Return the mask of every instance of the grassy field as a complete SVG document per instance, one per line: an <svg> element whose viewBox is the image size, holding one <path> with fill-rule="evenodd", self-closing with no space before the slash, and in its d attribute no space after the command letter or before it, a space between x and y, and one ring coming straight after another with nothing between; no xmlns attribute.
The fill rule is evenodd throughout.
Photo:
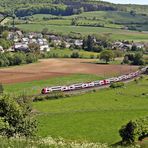
<svg viewBox="0 0 148 148"><path fill-rule="evenodd" d="M9 93L13 95L17 95L22 94L31 95L35 94L36 95L40 93L42 89L43 88L49 86L62 85L66 85L76 83L82 82L95 80L100 79L102 78L95 75L83 74L73 74L75 75L64 76L55 78L51 78L46 80L35 81L22 83L10 84L8 84L4 85L4 89L6 93Z"/></svg>
<svg viewBox="0 0 148 148"><path fill-rule="evenodd" d="M33 108L37 110L40 114L37 117L38 125L39 127L38 132L38 136L45 137L50 135L54 137L58 137L60 136L67 139L78 140L82 140L105 142L112 144L121 140L118 131L120 127L129 121L129 120L148 115L148 99L146 95L142 95L142 93L148 93L148 76L137 84L133 82L129 83L124 88L114 89L110 89L100 90L96 92L84 94L80 96L75 96L63 99L41 102L33 103Z"/></svg>

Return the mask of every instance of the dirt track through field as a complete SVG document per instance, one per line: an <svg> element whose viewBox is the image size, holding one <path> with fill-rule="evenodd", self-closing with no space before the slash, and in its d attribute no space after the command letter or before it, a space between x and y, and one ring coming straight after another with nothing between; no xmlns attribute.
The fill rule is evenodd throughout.
<svg viewBox="0 0 148 148"><path fill-rule="evenodd" d="M0 69L0 82L6 84L22 82L27 82L35 80L39 80L51 78L51 77L64 76L72 74L92 74L104 76L108 76L118 74L124 74L128 73L137 69L138 68L134 66L122 65L109 65L97 64L93 64L94 60L89 59L43 59L45 60L40 60L40 62L32 64L20 66L13 67Z"/></svg>

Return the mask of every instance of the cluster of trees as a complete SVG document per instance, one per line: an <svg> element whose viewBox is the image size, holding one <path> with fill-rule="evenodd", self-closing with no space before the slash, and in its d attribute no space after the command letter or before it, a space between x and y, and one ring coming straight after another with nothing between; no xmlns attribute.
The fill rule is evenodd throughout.
<svg viewBox="0 0 148 148"><path fill-rule="evenodd" d="M137 12L143 13L144 16L146 11L147 13L147 6L128 5L124 5L114 4L106 2L98 1L99 0L94 1L88 0L12 0L14 1L8 0L0 0L0 3L1 11L8 13L14 13L11 11L15 10L15 14L19 17L26 16L38 13L48 14L61 15L67 15L78 14L83 12L92 11L129 11L132 16L135 16ZM133 11L134 10L135 10L137 11Z"/></svg>
<svg viewBox="0 0 148 148"><path fill-rule="evenodd" d="M60 15L67 15L65 14L69 15L67 14L71 15L70 9L69 11L68 8L64 5L58 5L46 4L48 5L44 4L39 4L41 5L34 5L28 6L25 8L20 8L15 11L15 15L18 17L31 16L29 15L38 14L45 14Z"/></svg>
<svg viewBox="0 0 148 148"><path fill-rule="evenodd" d="M111 43L110 43L109 39L108 39L104 37L99 37L88 35L85 39L84 37L83 43L83 47L82 48L87 51L101 52L104 48L110 48L111 47Z"/></svg>
<svg viewBox="0 0 148 148"><path fill-rule="evenodd" d="M112 50L105 50L101 52L100 55L100 60L103 60L107 63L114 59L114 54Z"/></svg>
<svg viewBox="0 0 148 148"><path fill-rule="evenodd" d="M122 63L124 64L128 64L139 65L144 65L145 63L143 56L144 55L140 52L138 52L134 54L127 54L125 55Z"/></svg>
<svg viewBox="0 0 148 148"><path fill-rule="evenodd" d="M17 17L21 17L39 13L41 14L45 14L62 15L67 15L78 14L83 12L92 11L100 11L98 10L104 11L102 10L110 11L114 11L120 9L115 5L108 3L97 1L91 2L93 1L77 0L78 1L72 0L73 1L67 0L45 0L41 1L41 0L38 1L34 0L35 1L29 0L23 0L17 1L19 0L14 0L13 2L9 0L8 1L4 1L0 0L0 6L7 12L11 12L13 8Z"/></svg>
<svg viewBox="0 0 148 148"><path fill-rule="evenodd" d="M9 53L0 53L0 67L4 67L9 66L17 65L36 62L38 60L38 56L36 54L30 53L24 54L26 53L20 52L13 53L7 52Z"/></svg>

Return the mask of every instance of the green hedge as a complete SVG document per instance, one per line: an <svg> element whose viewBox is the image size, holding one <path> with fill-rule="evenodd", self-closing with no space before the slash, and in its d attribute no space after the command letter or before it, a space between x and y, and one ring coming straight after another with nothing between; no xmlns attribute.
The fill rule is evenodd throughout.
<svg viewBox="0 0 148 148"><path fill-rule="evenodd" d="M52 100L62 98L69 97L72 95L70 94L66 94L63 92L52 92L49 94L45 95L41 95L33 97L33 100L34 102L48 100Z"/></svg>
<svg viewBox="0 0 148 148"><path fill-rule="evenodd" d="M122 82L114 82L116 83L111 83L110 87L113 88L123 87L124 85L124 83Z"/></svg>
<svg viewBox="0 0 148 148"><path fill-rule="evenodd" d="M122 138L122 142L126 144L128 144L136 142L136 141L144 139L146 137L148 137L148 116L146 117L137 119L137 120L130 121L119 130L120 135Z"/></svg>

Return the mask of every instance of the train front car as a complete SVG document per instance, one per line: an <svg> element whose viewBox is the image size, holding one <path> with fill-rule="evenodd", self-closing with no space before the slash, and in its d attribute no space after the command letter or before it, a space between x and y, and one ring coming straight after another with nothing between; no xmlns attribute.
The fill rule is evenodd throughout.
<svg viewBox="0 0 148 148"><path fill-rule="evenodd" d="M53 91L49 88L43 88L41 91L42 94L47 94Z"/></svg>
<svg viewBox="0 0 148 148"><path fill-rule="evenodd" d="M46 88L44 88L41 90L41 94L46 94L47 92L46 93Z"/></svg>

